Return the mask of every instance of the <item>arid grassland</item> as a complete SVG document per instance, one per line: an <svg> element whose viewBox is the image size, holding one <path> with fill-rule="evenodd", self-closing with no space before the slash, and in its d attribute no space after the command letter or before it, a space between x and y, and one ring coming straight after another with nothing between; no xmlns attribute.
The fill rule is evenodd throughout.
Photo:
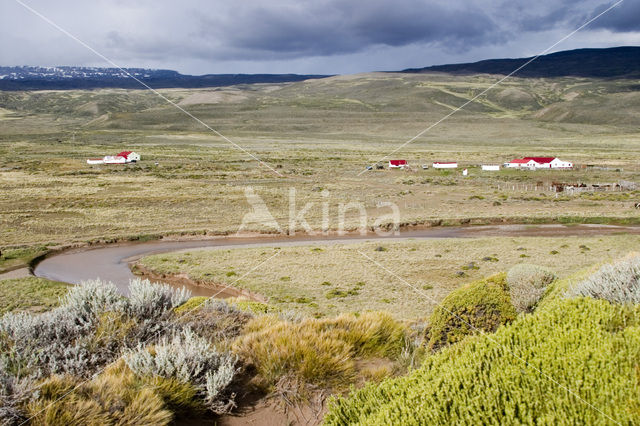
<svg viewBox="0 0 640 426"><path fill-rule="evenodd" d="M637 80L608 81L577 78L541 79L512 79L493 90L394 155L411 163L412 171L375 170L357 174L495 81L493 76L452 77L444 75L366 74L279 85L255 85L220 89L164 90L164 94L277 170L281 177L148 92L120 90L21 92L0 92L0 247L48 245L176 233L235 233L249 209L244 190L249 186L261 197L283 230L288 230L290 187L296 190L296 211L313 201L304 218L313 228L321 228L322 203L329 203L329 227L337 229L339 203L362 202L367 210L369 226L390 210L379 203L392 202L399 206L403 223L460 223L472 218L475 224L496 220L523 222L637 222L637 211L632 207L639 193L631 191L556 195L547 189L551 182L611 183L638 180L640 151ZM522 155L552 155L596 168L556 171L482 173L476 166L482 163L499 164ZM140 164L125 166L88 166L85 158L115 153L130 148L143 155ZM456 160L471 173L464 179L459 171L421 170L420 165L439 160ZM355 210L347 212L347 227L359 227ZM244 230L275 232L274 228L250 223Z"/></svg>
<svg viewBox="0 0 640 426"><path fill-rule="evenodd" d="M293 310L319 317L347 312L388 311L396 318L414 320L429 317L435 307L452 291L470 282L510 269L515 265L532 263L547 267L562 278L590 265L609 261L623 256L629 252L640 250L640 237L629 235L596 237L565 237L551 238L541 237L413 240L303 246L284 246L273 248L251 248L228 250L208 249L153 255L141 259L140 264L146 268L161 274L187 274L189 278L205 285L209 283L223 284L250 290L268 298L270 304L284 310Z"/></svg>
<svg viewBox="0 0 640 426"><path fill-rule="evenodd" d="M480 424L497 423L580 424L637 423L640 419L638 395L638 257L627 253L640 251L640 235L501 237L341 242L232 249L204 249L146 256L138 265L157 274L185 276L201 284L232 285L264 296L269 302L193 297L185 290L134 279L125 299L113 285L96 280L73 286L32 277L0 281L0 422L8 424L172 424L175 420L236 425L238 421L279 424ZM339 230L340 205L364 206L368 228L397 205L401 224L435 226L493 223L640 224L634 204L640 201L640 144L640 81L573 78L508 80L391 156L409 161L411 170L365 170L496 81L497 77L373 73L294 83L191 90L167 89L163 94L265 162L266 166L147 91L120 90L0 92L0 272L23 267L53 249L76 243L150 239L166 235L198 236L236 233L260 198L278 225L246 221L243 232L304 232L303 220L289 220L301 212L311 228ZM556 156L578 165L570 171L481 171L480 164L499 164L521 156ZM125 166L89 166L85 159L127 150L140 152L143 161ZM571 193L551 191L552 182L608 185L624 182L625 190ZM461 167L453 171L423 170L421 164L457 159ZM358 229L361 210L349 208L345 228Z"/></svg>

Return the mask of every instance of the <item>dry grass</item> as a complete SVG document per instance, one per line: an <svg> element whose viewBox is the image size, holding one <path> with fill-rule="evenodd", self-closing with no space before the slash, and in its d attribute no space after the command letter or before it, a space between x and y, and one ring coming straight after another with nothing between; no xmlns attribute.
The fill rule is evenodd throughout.
<svg viewBox="0 0 640 426"><path fill-rule="evenodd" d="M60 300L67 292L69 285L67 284L34 277L23 278L4 280L0 280L0 316L6 312L19 311L40 312L48 310L58 306Z"/></svg>
<svg viewBox="0 0 640 426"><path fill-rule="evenodd" d="M366 206L370 224L389 209L376 207L380 201L397 202L404 222L462 219L472 217L550 220L562 216L589 217L637 219L632 205L638 194L554 198L549 192L512 190L514 184L548 183L554 180L599 183L638 180L640 152L637 115L628 114L631 93L625 82L565 79L509 81L398 153L416 166L436 160L457 159L464 165L501 162L520 155L557 155L577 162L609 166L610 170L559 172L501 172L489 175L471 167L469 178L433 171L374 171L357 177L357 173L469 98L477 90L493 82L487 77L370 74L288 84L236 88L232 100L225 95L229 90L166 90L166 94L176 101L216 97L220 102L187 105L187 109L272 165L286 177L280 178L238 151L145 92L116 90L33 93L0 93L0 107L12 113L12 120L4 120L0 134L0 246L77 241L187 232L235 232L249 209L243 191L250 184L261 195L282 227L288 224L288 188L296 187L298 210L307 202L315 202L306 217L312 226L320 228L323 202L329 201L331 227L336 229L338 203L360 201ZM125 147L141 152L144 161L131 167L91 167L84 162L87 157L116 152ZM97 105L97 116L86 111L86 104ZM611 103L624 98L625 108L614 108ZM318 188L329 190L330 198L323 198ZM270 230L254 223L249 229ZM571 108L576 114L561 114Z"/></svg>
<svg viewBox="0 0 640 426"><path fill-rule="evenodd" d="M141 260L145 267L164 273L187 273L192 279L236 285L269 297L271 303L283 309L293 309L317 315L331 315L340 313L387 310L399 318L426 318L440 301L453 290L469 282L509 269L516 264L534 262L555 271L561 278L589 265L620 257L640 246L640 236L617 235L598 237L541 237L415 240L308 246L282 246L278 248L243 248L231 250L199 250L149 256ZM396 273L424 294L419 295L400 280L391 276L362 256L359 250ZM271 257L277 250L281 253L236 282L243 275L256 265ZM381 245L386 251L376 251Z"/></svg>
<svg viewBox="0 0 640 426"><path fill-rule="evenodd" d="M299 322L284 320L272 315L262 315L248 323L242 336L235 342L234 349L244 361L254 366L258 372L257 385L266 388L273 388L281 378L291 376L306 383L327 386L344 386L354 382L356 374L356 358L384 357L394 359L400 355L407 332L404 326L387 314L381 313L367 313L358 317L346 315L328 319L304 319Z"/></svg>

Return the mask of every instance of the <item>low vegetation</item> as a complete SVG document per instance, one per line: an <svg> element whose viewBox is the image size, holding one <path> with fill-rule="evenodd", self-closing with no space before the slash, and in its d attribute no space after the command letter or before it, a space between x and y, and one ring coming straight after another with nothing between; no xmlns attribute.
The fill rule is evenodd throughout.
<svg viewBox="0 0 640 426"><path fill-rule="evenodd" d="M0 92L0 250L11 246L152 237L162 234L216 234L236 231L250 208L244 194L245 184L261 196L281 227L288 227L288 190L295 186L298 210L308 202L315 203L304 216L315 230L322 229L322 203L329 202L330 228L338 228L338 204L360 200L366 208L369 225L390 209L378 207L381 201L395 202L400 208L402 223L460 224L511 221L522 223L558 221L576 222L639 223L633 204L639 193L631 191L556 196L549 188L553 181L603 184L623 181L638 182L639 170L638 118L628 106L637 101L637 91L630 80L560 79L510 79L455 114L438 131L403 148L402 157L408 160L413 170L373 170L357 177L357 173L394 150L401 143L459 106L496 80L487 76L459 76L407 74L368 74L286 84L252 85L222 89L162 90L164 94L287 177L281 178L229 144L146 91L103 90L99 91ZM568 171L517 171L481 172L480 163L499 163L525 155L555 155L579 164L601 167ZM126 147L142 154L142 162L128 166L103 167L86 165L86 158L119 152ZM419 165L445 159L456 160L470 171L465 179L460 171L422 170ZM276 232L272 227L252 222L245 230ZM347 227L358 227L358 217L348 211ZM329 191L328 199L317 188Z"/></svg>
<svg viewBox="0 0 640 426"><path fill-rule="evenodd" d="M230 250L207 249L147 256L140 260L143 266L160 274L184 274L204 285L210 282L221 283L249 290L268 298L270 306L286 311L291 310L314 316L329 316L352 312L387 311L396 318L409 320L428 319L436 305L454 290L468 283L505 271L511 271L510 293L513 303L519 311L529 309L541 295L550 278L546 272L537 272L535 283L528 278L532 267L517 266L535 260L541 270L550 269L561 279L593 264L622 257L630 250L640 247L640 235L614 235L597 237L528 237L508 238L500 237L465 239L433 239L386 242L383 247L377 242L338 243L319 246L283 246L276 248L241 248ZM419 297L412 288L402 281L382 271L360 253L365 254L396 273L405 281L418 288L429 288ZM237 272L237 276L227 277L229 271ZM260 269L252 270L250 265L259 265ZM580 246L587 246L591 250L585 250ZM559 253L550 254L552 248Z"/></svg>
<svg viewBox="0 0 640 426"><path fill-rule="evenodd" d="M637 304L621 304L575 296L565 299L557 292L551 292L548 300L531 314L518 317L513 323L499 328L495 334L471 336L426 358L421 368L405 377L389 379L353 392L347 398L334 398L324 422L329 425L356 424L364 425L391 424L420 425L517 423L522 424L634 424L640 421L637 366L640 343L640 310ZM592 277L603 287L618 287L618 281L608 281L601 272ZM567 280L553 285L567 286Z"/></svg>
<svg viewBox="0 0 640 426"><path fill-rule="evenodd" d="M233 397L225 391L236 373L234 356L223 350L219 352L212 347L213 343L195 334L187 321L179 321L174 309L189 300L188 292L137 280L130 284L130 299L120 296L115 286L98 281L90 281L71 288L62 299L59 307L42 314L8 313L0 318L0 359L1 373L0 412L4 423L20 422L35 416L37 424L88 424L128 422L133 419L146 424L167 424L171 418L174 406L197 406L218 413L226 411L233 406ZM126 365L109 367L122 358Z"/></svg>
<svg viewBox="0 0 640 426"><path fill-rule="evenodd" d="M14 269L28 267L32 261L38 257L43 255L50 251L48 247L40 245L32 245L34 246L20 247L11 247L3 249L0 248L0 273Z"/></svg>
<svg viewBox="0 0 640 426"><path fill-rule="evenodd" d="M433 350L461 341L468 335L487 332L492 333L500 326L515 320L516 313L510 299L506 282L505 274L499 274L494 276L466 285L454 291L444 299L440 305L435 309L431 317L429 335L429 348Z"/></svg>
<svg viewBox="0 0 640 426"><path fill-rule="evenodd" d="M274 388L283 377L291 377L304 383L342 388L354 382L357 371L355 363L357 359L375 357L396 360L400 355L407 344L408 333L406 327L393 319L390 315L381 313L367 313L359 316L347 315L325 319L299 318L289 319L271 315L258 317L247 324L244 335L234 343L234 351L258 370L256 381L262 388Z"/></svg>
<svg viewBox="0 0 640 426"><path fill-rule="evenodd" d="M533 309L546 290L547 286L553 282L557 277L550 269L536 265L526 264L520 264L510 268L506 276L506 279L511 297L511 301L518 312L528 312ZM559 254L557 252L551 254Z"/></svg>
<svg viewBox="0 0 640 426"><path fill-rule="evenodd" d="M636 304L640 303L640 255L636 254L612 264L608 264L603 266L595 273L580 283L569 291L567 295L578 296L583 296L606 300L613 303L631 303Z"/></svg>
<svg viewBox="0 0 640 426"><path fill-rule="evenodd" d="M69 288L68 284L52 281L46 279L33 277L26 277L6 280L0 280L0 315L14 311L19 311L40 312L52 309L59 305L59 299L65 295Z"/></svg>

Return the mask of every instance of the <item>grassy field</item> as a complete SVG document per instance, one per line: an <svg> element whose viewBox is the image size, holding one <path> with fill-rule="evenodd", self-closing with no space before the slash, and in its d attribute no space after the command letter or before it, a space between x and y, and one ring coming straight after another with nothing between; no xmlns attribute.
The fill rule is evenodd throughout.
<svg viewBox="0 0 640 426"><path fill-rule="evenodd" d="M0 315L10 312L17 311L26 311L34 313L46 311L58 306L60 297L65 295L70 285L45 279L33 277L14 279L0 280Z"/></svg>
<svg viewBox="0 0 640 426"><path fill-rule="evenodd" d="M637 221L637 212L632 207L638 192L584 194L577 196L557 196L546 189L552 181L598 183L638 181L640 152L639 120L634 108L640 101L634 81L606 81L583 79L514 79L503 84L394 155L416 166L413 171L373 171L358 175L367 165L376 161L495 81L489 76L364 74L280 85L254 85L220 89L166 90L164 94L278 170L282 178L146 91L115 90L0 93L0 247L77 242L173 233L208 233L235 232L250 209L244 189L251 185L283 229L288 228L290 188L296 188L297 212L308 202L314 203L304 216L313 228L321 228L323 203L329 203L329 227L336 229L339 203L358 202L364 204L370 224L390 210L379 203L397 203L404 223L447 220L452 223L470 218L521 221L554 221L567 216L577 221ZM485 162L500 163L522 155L556 155L581 165L592 164L604 169L566 171L482 173L476 166ZM85 158L116 153L125 148L140 152L144 161L132 166L88 166ZM437 160L457 160L471 172L465 179L459 172L423 171L418 165ZM347 227L358 227L354 211L347 213ZM246 229L271 232L275 229L254 223Z"/></svg>
<svg viewBox="0 0 640 426"><path fill-rule="evenodd" d="M398 318L415 319L428 317L436 305L450 292L466 283L503 271L519 263L533 263L551 268L562 278L588 265L620 257L631 251L640 251L640 236L619 235L602 237L512 238L447 239L372 242L310 246L284 246L276 248L257 248L226 250L199 250L149 256L141 259L142 265L157 272L170 274L185 273L197 281L229 284L256 292L269 298L270 303L283 309L292 309L319 316L330 315L345 312L388 311ZM397 277L391 275L365 257L362 253L395 273ZM410 285L418 289L420 296Z"/></svg>

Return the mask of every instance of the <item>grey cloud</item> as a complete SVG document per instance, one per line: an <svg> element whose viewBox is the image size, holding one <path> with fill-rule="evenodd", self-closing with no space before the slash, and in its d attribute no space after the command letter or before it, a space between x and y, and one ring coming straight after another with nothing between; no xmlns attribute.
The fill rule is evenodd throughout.
<svg viewBox="0 0 640 426"><path fill-rule="evenodd" d="M261 7L238 13L231 22L221 22L217 19L202 18L202 37L215 37L224 40L227 45L237 49L237 54L241 56L258 52L267 52L276 57L320 56L359 52L373 46L403 46L415 43L437 43L445 49L460 50L498 39L500 31L485 12L473 7L451 4L443 6L441 2L418 0L398 0L392 3L378 0L350 2L332 0L323 2L310 2L301 7L279 7L269 8Z"/></svg>
<svg viewBox="0 0 640 426"><path fill-rule="evenodd" d="M624 2L604 15L595 22L594 23L593 27L596 28L608 29L614 32L627 32L640 31L640 1L636 0L625 0ZM607 9L612 4L604 4L597 8L594 13L595 16Z"/></svg>
<svg viewBox="0 0 640 426"><path fill-rule="evenodd" d="M319 72L328 73L407 68L446 62L463 62L494 57L521 56L541 51L608 6L603 0L342 0L180 0L94 0L88 3L77 0L29 0L29 5L120 65L165 67L192 72ZM21 7L16 1L0 2L0 59L3 65L77 65L102 63L101 59ZM611 36L612 40L640 40L640 0L626 0L623 4L584 30L570 41L587 40L590 30L607 28L614 33L624 33L624 38ZM592 42L574 43L569 47L589 47ZM607 40L596 40L601 48Z"/></svg>

